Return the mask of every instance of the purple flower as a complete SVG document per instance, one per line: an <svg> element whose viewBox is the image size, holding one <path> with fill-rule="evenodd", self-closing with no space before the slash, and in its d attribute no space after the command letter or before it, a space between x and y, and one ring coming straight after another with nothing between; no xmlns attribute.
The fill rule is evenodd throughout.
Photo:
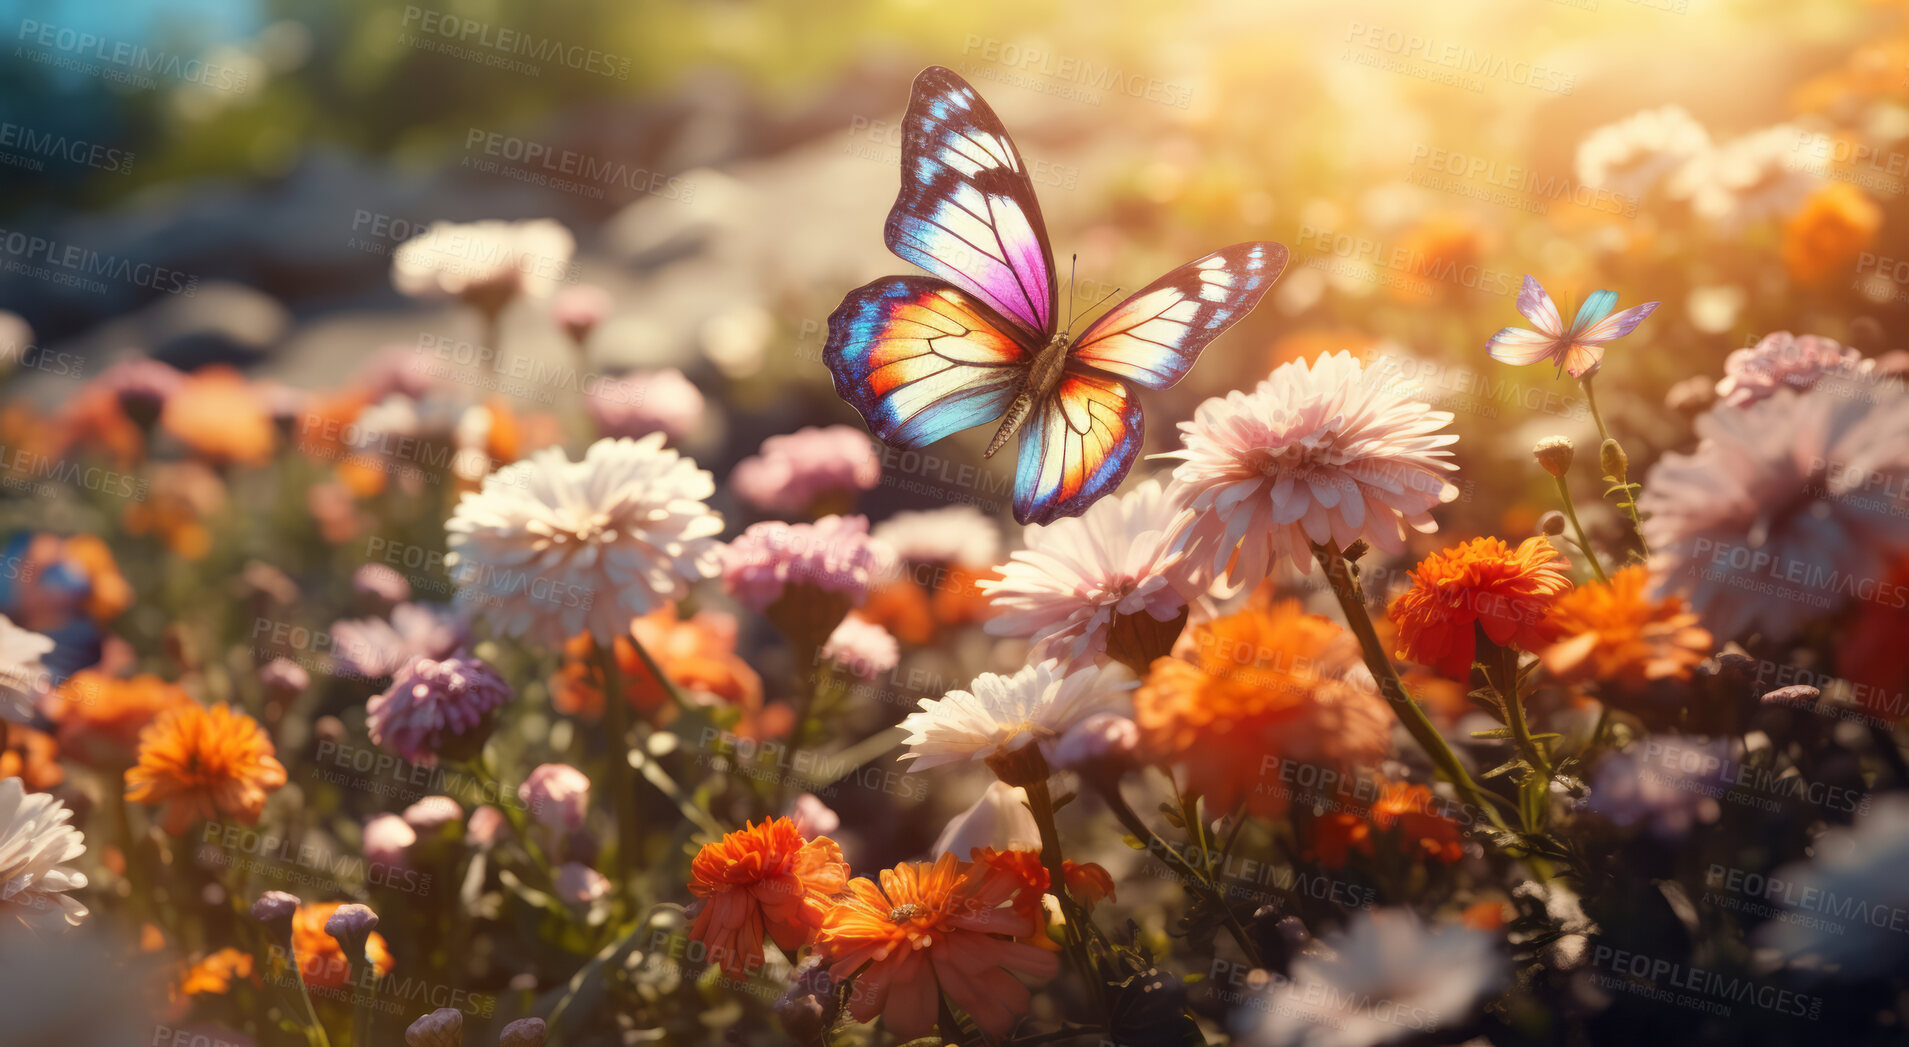
<svg viewBox="0 0 1909 1047"><path fill-rule="evenodd" d="M1728 790L1718 773L1730 765L1731 749L1726 741L1701 742L1651 737L1625 751L1609 754L1594 770L1587 808L1621 827L1642 826L1663 840L1680 840L1698 825L1713 823L1721 812L1717 798Z"/></svg>
<svg viewBox="0 0 1909 1047"><path fill-rule="evenodd" d="M869 435L856 427L837 425L825 427L808 427L791 434L772 436L764 441L758 454L736 464L730 485L744 501L761 511L782 514L804 514L831 496L842 495L851 500L856 493L874 488L880 481L881 467Z"/></svg>
<svg viewBox="0 0 1909 1047"><path fill-rule="evenodd" d="M166 402L184 381L183 373L162 361L141 357L114 364L95 378L92 384L110 391L126 415L145 424L155 421Z"/></svg>
<svg viewBox="0 0 1909 1047"><path fill-rule="evenodd" d="M288 697L292 697L302 693L311 685L308 671L289 659L280 656L259 669L259 680L268 692Z"/></svg>
<svg viewBox="0 0 1909 1047"><path fill-rule="evenodd" d="M832 662L851 675L863 679L870 679L894 669L900 659L899 648L896 638L880 625L850 614L835 629L824 646L820 656L825 660Z"/></svg>
<svg viewBox="0 0 1909 1047"><path fill-rule="evenodd" d="M372 741L411 763L434 765L441 749L448 755L474 753L488 733L489 713L513 698L509 686L490 666L472 656L454 656L442 659L418 658L399 670L386 692L369 699L367 724Z"/></svg>
<svg viewBox="0 0 1909 1047"><path fill-rule="evenodd" d="M469 643L468 625L451 606L439 604L404 603L394 608L389 619L371 618L338 621L331 628L333 656L341 672L373 679L395 674L408 663L419 658L444 659Z"/></svg>
<svg viewBox="0 0 1909 1047"><path fill-rule="evenodd" d="M543 825L560 832L573 830L582 826L587 810L591 782L580 770L565 764L549 763L536 767L519 787L518 796L533 818Z"/></svg>
<svg viewBox="0 0 1909 1047"><path fill-rule="evenodd" d="M355 571L352 578L352 589L357 596L388 606L402 603L411 599L412 591L409 581L394 568L384 564L364 564Z"/></svg>
<svg viewBox="0 0 1909 1047"><path fill-rule="evenodd" d="M605 378L586 391L585 406L595 423L600 436L637 438L661 431L670 440L680 440L694 430L704 413L705 403L701 391L678 370L670 369Z"/></svg>
<svg viewBox="0 0 1909 1047"><path fill-rule="evenodd" d="M395 814L384 813L376 816L365 824L362 841L362 853L369 863L390 868L403 867L406 863L406 850L417 841L416 831L405 819Z"/></svg>
<svg viewBox="0 0 1909 1047"><path fill-rule="evenodd" d="M423 798L406 808L402 814L403 821L419 834L436 832L445 825L463 818L462 808L452 797L441 795L432 795Z"/></svg>
<svg viewBox="0 0 1909 1047"><path fill-rule="evenodd" d="M753 524L722 550L722 571L725 588L753 611L761 612L777 601L790 585L806 583L828 592L846 595L853 606L862 603L871 584L889 568L886 547L870 539L865 516L827 516L812 524L769 521Z"/></svg>
<svg viewBox="0 0 1909 1047"><path fill-rule="evenodd" d="M1752 348L1734 350L1725 361L1725 377L1716 384L1716 395L1729 407L1745 407L1771 397L1779 388L1790 388L1802 393L1827 377L1833 376L1846 383L1867 380L1875 368L1875 361L1864 359L1859 352L1826 338L1811 335L1795 336L1785 330L1765 336Z"/></svg>

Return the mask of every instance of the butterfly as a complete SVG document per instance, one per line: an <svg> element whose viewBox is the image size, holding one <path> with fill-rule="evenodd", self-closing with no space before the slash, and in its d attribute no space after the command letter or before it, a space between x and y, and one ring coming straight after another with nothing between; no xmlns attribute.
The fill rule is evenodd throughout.
<svg viewBox="0 0 1909 1047"><path fill-rule="evenodd" d="M1606 343L1628 334L1658 307L1659 302L1648 302L1611 315L1618 298L1616 292L1600 289L1588 296L1568 330L1564 330L1558 308L1539 283L1528 273L1517 299L1517 310L1539 328L1535 331L1507 326L1487 341L1488 356L1505 364L1522 365L1548 359L1576 379L1596 370L1601 363Z"/></svg>
<svg viewBox="0 0 1909 1047"><path fill-rule="evenodd" d="M1173 270L1101 315L1076 339L1059 323L1056 268L1028 167L996 114L965 79L944 67L930 67L917 76L904 120L901 190L886 220L885 243L895 255L933 274L883 277L850 292L830 317L824 357L839 395L860 412L873 435L892 445L913 449L999 419L984 457L993 457L1018 431L1020 440L1012 505L1016 520L1025 525L1078 515L1121 483L1141 448L1145 423L1133 385L1162 390L1181 380L1205 346L1254 307L1286 264L1288 251L1280 244L1258 240L1227 247Z"/></svg>

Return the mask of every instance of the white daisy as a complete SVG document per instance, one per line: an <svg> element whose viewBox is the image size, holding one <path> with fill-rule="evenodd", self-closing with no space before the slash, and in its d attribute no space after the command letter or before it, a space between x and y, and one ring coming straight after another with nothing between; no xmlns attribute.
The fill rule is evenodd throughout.
<svg viewBox="0 0 1909 1047"><path fill-rule="evenodd" d="M555 646L586 630L604 645L628 630L630 620L684 595L692 582L717 573L722 519L705 504L715 488L711 474L664 445L661 432L640 439L602 439L591 445L580 462L568 461L560 448L549 448L487 476L480 491L465 494L447 525L450 553L446 559L463 599L477 606L499 632Z"/></svg>
<svg viewBox="0 0 1909 1047"><path fill-rule="evenodd" d="M85 849L83 833L66 823L73 813L48 793L28 793L21 778L13 777L0 780L0 916L15 919L32 931L51 931L79 925L89 910L67 892L87 886L87 876L64 863L79 857Z"/></svg>
<svg viewBox="0 0 1909 1047"><path fill-rule="evenodd" d="M1709 133L1682 106L1668 105L1640 112L1592 131L1579 145L1576 156L1577 178L1585 185L1634 198L1642 197L1694 158L1707 154L1712 147Z"/></svg>
<svg viewBox="0 0 1909 1047"><path fill-rule="evenodd" d="M999 559L1000 537L994 520L971 505L960 504L929 510L897 512L873 528L872 537L887 544L903 560L914 563L944 563L967 567L986 567L995 564Z"/></svg>
<svg viewBox="0 0 1909 1047"><path fill-rule="evenodd" d="M1044 755L1051 757L1053 747L1068 730L1097 711L1126 711L1127 693L1138 684L1124 669L1086 668L1067 673L1057 659L1026 667L1012 676L985 673L975 678L970 691L952 690L940 699L921 699L919 712L911 713L900 725L910 732L904 741L911 749L900 758L913 760L911 772L964 761L984 761L993 756L1013 753L1032 743L1039 746Z"/></svg>
<svg viewBox="0 0 1909 1047"><path fill-rule="evenodd" d="M424 233L400 245L393 256L392 279L398 291L416 298L455 298L493 315L518 296L545 297L569 275L576 242L568 229L552 219L516 222L492 220L470 223L434 222Z"/></svg>
<svg viewBox="0 0 1909 1047"><path fill-rule="evenodd" d="M1423 1038L1468 1021L1480 1000L1505 985L1508 965L1491 935L1457 924L1428 929L1413 912L1403 909L1356 910L1343 931L1329 935L1291 963L1291 978L1278 978L1238 1014L1244 1021L1241 1042L1259 1047L1365 1047Z"/></svg>
<svg viewBox="0 0 1909 1047"><path fill-rule="evenodd" d="M45 636L22 628L0 614L0 718L26 724L32 719L37 698L50 687L50 675L40 659L55 648L55 641Z"/></svg>
<svg viewBox="0 0 1909 1047"><path fill-rule="evenodd" d="M1120 496L1099 500L1081 516L1059 519L1048 525L1029 525L1025 531L1026 549L1015 552L999 570L1001 579L985 578L977 583L999 614L984 626L991 635L1024 637L1034 645L1035 657L1061 659L1071 668L1107 662L1108 632L1115 616L1145 613L1161 623L1173 620L1200 592L1189 576L1186 552L1178 546L1179 531L1194 520L1194 510L1175 507L1157 477Z"/></svg>

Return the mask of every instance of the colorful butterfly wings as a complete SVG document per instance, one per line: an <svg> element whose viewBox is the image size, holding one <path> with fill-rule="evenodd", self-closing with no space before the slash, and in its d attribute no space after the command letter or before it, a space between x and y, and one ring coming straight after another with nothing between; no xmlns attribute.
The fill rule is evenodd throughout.
<svg viewBox="0 0 1909 1047"><path fill-rule="evenodd" d="M1649 302L1612 314L1618 299L1616 292L1600 289L1588 296L1568 330L1564 326L1557 306L1536 279L1527 274L1516 302L1519 310L1538 330L1505 327L1487 342L1488 356L1506 364L1521 365L1548 360L1578 379L1600 365L1606 343L1628 334L1657 308L1658 302Z"/></svg>
<svg viewBox="0 0 1909 1047"><path fill-rule="evenodd" d="M885 241L895 254L926 269L933 277L884 277L850 293L831 317L825 354L839 393L862 414L873 434L892 445L918 447L999 418L1022 390L1037 355L1053 341L1058 325L1055 271L1042 217L1025 164L999 119L969 84L948 69L933 66L917 78L905 125L902 190L888 218ZM1226 248L1174 270L1098 318L1068 350L1061 378L1022 424L1013 510L1021 523L1043 523L1079 513L1119 485L1140 450L1144 432L1142 412L1128 382L1160 390L1180 380L1206 345L1253 307L1285 266L1286 250L1273 242L1249 242Z"/></svg>

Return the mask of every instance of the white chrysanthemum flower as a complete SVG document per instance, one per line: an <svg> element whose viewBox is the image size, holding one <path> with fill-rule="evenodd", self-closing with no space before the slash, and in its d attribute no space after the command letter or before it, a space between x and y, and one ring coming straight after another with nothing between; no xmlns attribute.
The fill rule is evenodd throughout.
<svg viewBox="0 0 1909 1047"><path fill-rule="evenodd" d="M934 856L951 853L959 860L966 861L975 847L987 847L998 851L1017 850L1039 850L1041 846L1038 826L1030 810L1026 790L997 780L992 782L975 803L949 821L929 852Z"/></svg>
<svg viewBox="0 0 1909 1047"><path fill-rule="evenodd" d="M1878 798L1851 826L1831 829L1816 840L1812 860L1784 865L1770 879L1788 887L1776 900L1785 910L1783 916L1758 926L1755 943L1773 950L1782 961L1801 967L1825 968L1854 977L1883 974L1898 969L1909 952L1909 944L1894 921L1871 914L1897 914L1909 905L1909 887L1900 874L1909 855L1909 797L1894 793Z"/></svg>
<svg viewBox="0 0 1909 1047"><path fill-rule="evenodd" d="M515 222L490 220L466 224L436 221L422 234L400 245L393 256L392 279L398 291L420 298L456 298L493 315L517 296L546 297L569 273L576 242L567 228L552 219Z"/></svg>
<svg viewBox="0 0 1909 1047"><path fill-rule="evenodd" d="M1682 106L1668 105L1640 112L1592 131L1579 145L1576 156L1577 179L1583 184L1635 198L1643 196L1694 158L1709 153L1712 143L1708 132Z"/></svg>
<svg viewBox="0 0 1909 1047"><path fill-rule="evenodd" d="M1201 592L1190 576L1187 554L1180 546L1178 533L1194 519L1194 511L1174 505L1156 477L1115 498L1103 498L1081 515L1025 528L1026 549L1013 553L998 579L984 578L977 583L998 613L984 627L991 635L1024 637L1034 645L1034 658L1057 658L1073 668L1107 661L1108 632L1115 616L1145 613L1160 622L1172 621Z"/></svg>
<svg viewBox="0 0 1909 1047"><path fill-rule="evenodd" d="M39 696L49 688L50 676L41 659L55 648L55 642L50 638L17 626L7 617L0 615L0 718L21 723L31 722Z"/></svg>
<svg viewBox="0 0 1909 1047"><path fill-rule="evenodd" d="M1355 910L1343 931L1329 934L1292 962L1290 978L1278 978L1238 1014L1243 1023L1241 1042L1256 1047L1364 1047L1420 1039L1467 1022L1482 999L1497 992L1507 981L1508 965L1493 936L1462 925L1425 926L1410 909Z"/></svg>
<svg viewBox="0 0 1909 1047"><path fill-rule="evenodd" d="M1728 232L1769 219L1778 219L1793 213L1811 192L1823 184L1823 176L1810 169L1798 147L1810 134L1798 125L1783 124L1753 132L1695 156L1671 177L1668 187L1671 197L1688 200L1696 213Z"/></svg>
<svg viewBox="0 0 1909 1047"><path fill-rule="evenodd" d="M1458 468L1448 460L1457 435L1440 432L1454 417L1415 398L1415 389L1389 360L1367 368L1347 351L1281 365L1251 393L1236 391L1203 402L1193 420L1180 423L1184 448L1158 457L1179 458L1169 495L1198 514L1187 531L1189 555L1242 588L1258 583L1283 553L1306 574L1312 570L1312 544L1331 542L1343 548L1363 536L1386 553L1403 553L1406 525L1424 534L1438 530L1429 510L1457 498L1459 490L1442 475Z"/></svg>
<svg viewBox="0 0 1909 1047"><path fill-rule="evenodd" d="M999 561L1000 537L995 521L972 505L958 504L930 510L899 511L874 527L871 536L889 546L901 560L916 563L944 563L967 567L988 567Z"/></svg>
<svg viewBox="0 0 1909 1047"><path fill-rule="evenodd" d="M711 474L663 444L663 433L640 439L602 439L588 447L581 462L568 461L560 448L549 448L488 475L479 491L465 494L447 525L450 553L446 560L460 589L459 598L477 606L499 632L555 646L586 630L604 645L628 631L630 620L684 595L692 582L716 574L722 519L705 504L715 488Z"/></svg>
<svg viewBox="0 0 1909 1047"><path fill-rule="evenodd" d="M1126 711L1129 693L1138 683L1123 669L1086 668L1067 673L1058 661L1050 660L1026 667L1012 676L983 673L972 682L970 691L952 690L940 699L921 699L919 712L911 713L900 725L910 733L902 740L911 747L900 759L912 760L910 772L965 761L984 761L993 756L1017 752L1032 743L1050 757L1055 743L1071 728L1097 711Z"/></svg>
<svg viewBox="0 0 1909 1047"><path fill-rule="evenodd" d="M72 812L48 793L28 793L19 777L0 779L0 913L32 930L50 931L78 925L89 910L67 892L87 886L86 875L64 864L80 856L85 850L83 833L67 824Z"/></svg>

